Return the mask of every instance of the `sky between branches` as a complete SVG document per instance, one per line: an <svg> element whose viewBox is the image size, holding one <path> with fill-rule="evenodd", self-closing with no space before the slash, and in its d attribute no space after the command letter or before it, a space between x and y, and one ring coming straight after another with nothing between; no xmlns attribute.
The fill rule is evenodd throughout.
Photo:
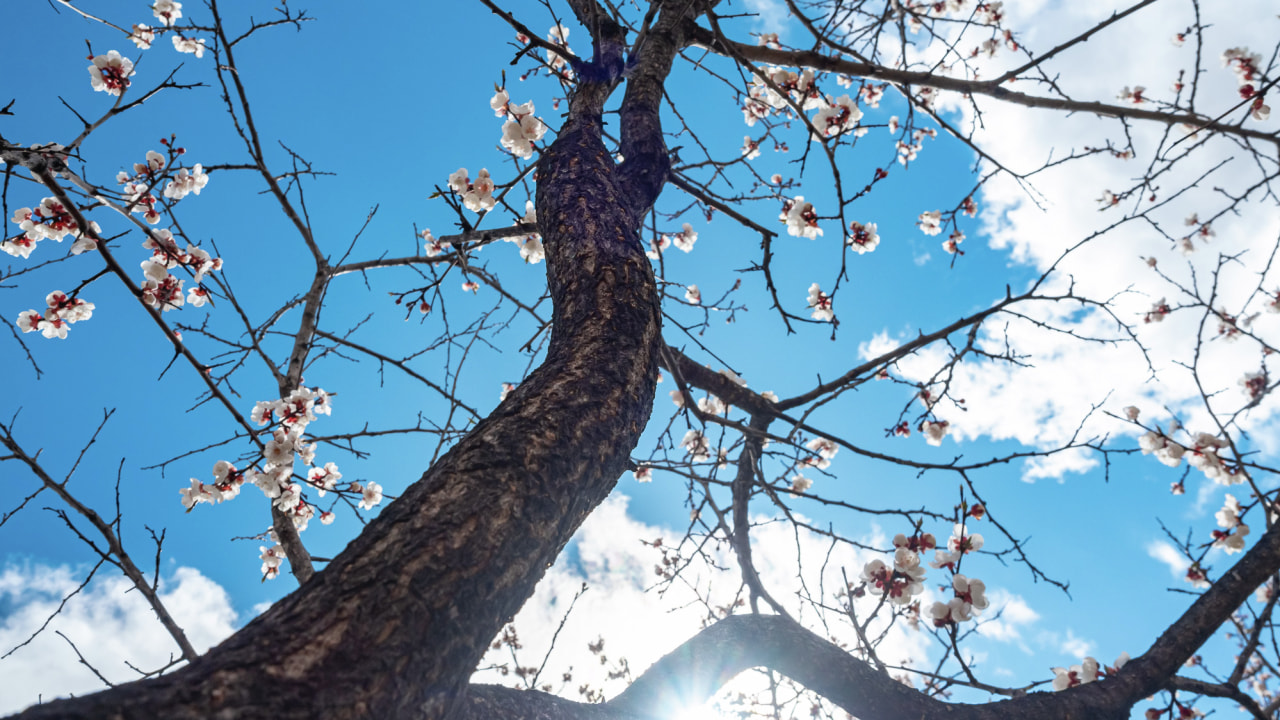
<svg viewBox="0 0 1280 720"><path fill-rule="evenodd" d="M416 231L455 232L453 216L432 196L459 167L513 177L489 101L497 83L556 127L558 86L542 76L520 82L511 31L477 4L398 10L394 21L349 6L318 8L302 32L276 31L238 56L264 132L336 176L307 182L311 218L341 247L379 206L363 240L389 255L409 255L422 246ZM857 220L877 223L882 240L875 252L850 258L852 278L833 306L841 327L806 325L788 337L753 274L741 274L741 247L757 243L722 217L685 216L699 236L692 253L664 253L669 313L697 324L700 310L675 306L692 283L713 300L742 278L744 313L713 313L705 331L686 337L667 324L667 343L696 350L695 340L713 346L753 388L790 395L847 367L1019 290L1072 246L1125 211L1098 203L1104 192L1126 187L1140 170L1107 153L1036 174L1030 190L1003 176L983 185L957 262L916 225L920 212L956 206L974 182L974 154L944 132L851 211ZM10 370L1 410L55 468L64 473L109 408L117 409L75 480L93 499L110 504L121 457L121 498L129 540L145 548L145 525L168 528L162 575L171 605L201 649L219 641L292 587L289 578L260 583L258 541L228 541L263 532L270 518L256 494L184 514L177 491L225 455L208 450L159 471L141 469L221 438L206 431L221 419L184 367L163 372L171 353L123 292L102 282L84 294L97 305L93 320L77 324L64 342L24 335L44 375L37 381L17 344L5 341ZM1178 534L1208 532L1224 490L1192 472L1185 497L1169 495L1170 474L1150 457L1117 458L1105 483L1098 456L1080 451L993 469L982 479L989 496L1050 576L1071 582L1071 598L1015 567L979 558L971 571L985 579L993 602L971 650L993 677L1011 684L1050 679L1050 667L1141 652L1187 601L1155 588L1185 588L1186 563L1163 535L1157 517ZM941 447L883 436L906 400L902 387L869 389L863 417L813 416L861 439L940 462L1058 446L1078 431L1134 447L1138 430L1113 416L1132 404L1154 423L1176 417L1193 429L1208 421L1182 367L1197 319L1175 316L1142 329L1156 378L1132 344L1102 347L1016 322L1001 328L1032 366L962 365L951 392L969 401ZM583 678L617 690L586 645L602 636L611 662L625 655L634 674L696 630L703 615L684 588L646 593L662 553L641 541L678 540L691 522L686 488L680 478L659 472L648 485L625 476L515 622L526 647L520 662L537 664L582 582L590 586L564 624L547 676L574 665ZM57 141L78 131L78 122L55 98L95 116L110 100L89 87L84 48L140 56L122 36L42 3L14 8L13 26L47 28L41 51L6 45L16 116L0 118L0 133L19 141ZM223 171L183 207L187 231L215 243L245 301L276 305L303 287L283 221L250 185ZM0 653L25 640L91 567L83 546L38 509L28 509L1 527ZM1191 23L1188 4L1159 4L1073 50L1060 80L1075 96L1112 101L1124 85L1164 94L1189 50L1169 41ZM1113 300L1116 315L1137 319L1171 291L1146 265L1151 256L1175 279L1213 266L1210 251L1184 258L1165 239L1134 222L1069 257L1054 285ZM144 110L105 127L86 149L87 165L105 173L128 167L173 132L192 163L235 162L235 147L213 87L159 95ZM54 623L114 681L132 677L123 660L152 667L169 657L162 630L114 575L74 598ZM977 138L982 148L1014 169L1033 169L1074 149L1124 140L1115 121L988 103ZM0 713L50 696L100 687L61 638L48 632L4 659ZM798 546L822 558L824 541L769 524L754 535L761 574L778 595L837 585L841 563L852 577L875 554L844 548L822 573L819 560L797 565ZM382 420L404 421L431 404L397 403L399 378L347 375L342 359L329 359L307 372L307 383L335 393L332 432ZM905 468L887 469L843 454L814 482L854 495L870 491L910 504L959 502L953 482L934 483ZM386 296L396 283L352 281L330 296L328 318L337 327L371 317L361 331L409 348L429 335ZM1104 18L1121 3L1008 2L1006 23L1028 48L1046 49ZM834 222L818 240L782 236L777 282L790 311L806 317L805 294L811 282L830 287L842 232ZM505 351L476 349L459 390L483 412L537 360L516 350L534 328L524 321L507 330ZM1269 2L1204 6L1207 53L1243 45L1267 53L1280 25ZM668 89L677 100L712 98L689 108L690 121L718 122L717 151L732 154L750 129L727 91L693 74L679 64ZM1265 202L1214 222L1213 252L1269 254L1280 232L1280 216ZM377 440L368 459L334 457L350 479L375 480L394 496L424 469L424 453ZM0 285L0 315L10 322L56 287L70 287L97 270L66 262ZM820 166L798 176L804 133L796 131L785 154L763 145L756 171L793 177L820 214L831 209ZM1261 361L1225 343L1209 343L1203 361L1225 396ZM497 243L479 255L516 291L539 287L544 266L524 263L513 244ZM735 27L804 43L779 0L751 0ZM861 121L883 138L850 173L892 163L895 152L885 124L907 106L891 93ZM1178 223L1221 188L1237 192L1245 176L1227 165L1167 208L1163 221ZM333 526L313 525L305 537L314 554L331 557L359 528L357 516L345 512ZM1264 460L1277 455L1274 403L1264 403L1239 421ZM158 82L173 64L208 62L158 44L138 61L136 83ZM926 667L933 650L921 636L898 626L887 641L888 657ZM458 317L475 317L498 301L490 288L463 294L461 275L445 284ZM1116 336L1104 317L1051 306L1044 315L1085 335ZM672 408L668 376L637 458L657 444ZM1235 82L1225 68L1202 81L1206 107L1230 104ZM887 521L842 530L870 546L884 548L900 528ZM242 413L275 392L268 376L237 385ZM898 366L904 379L923 380L943 359L928 350ZM959 97L942 95L941 117L962 128L974 120ZM1149 148L1163 128L1133 123L1133 145ZM815 525L846 521L819 506L797 505ZM688 582L700 583L737 574L695 564ZM1225 284L1219 297L1227 307L1243 302L1244 283ZM570 48L586 52L586 31L568 22ZM150 10L138 2L118 23L149 22ZM987 62L993 77L1016 60L1003 51ZM672 211L689 203L669 188L659 208ZM1148 591L1136 602L1116 586L1116 577ZM1280 318L1262 315L1258 332L1273 332ZM1210 169L1189 163L1179 171L1190 179ZM551 16L529 11L541 31ZM716 558L733 567L726 547ZM950 527L925 528L944 538Z"/></svg>

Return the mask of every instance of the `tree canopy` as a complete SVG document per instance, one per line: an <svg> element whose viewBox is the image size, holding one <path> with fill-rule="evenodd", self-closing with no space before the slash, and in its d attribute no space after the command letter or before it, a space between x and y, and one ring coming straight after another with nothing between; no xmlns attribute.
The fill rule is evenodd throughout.
<svg viewBox="0 0 1280 720"><path fill-rule="evenodd" d="M16 659L98 575L121 574L173 645L166 664L105 690L30 706L18 718L645 718L684 712L731 688L724 711L859 718L1181 718L1233 706L1258 719L1280 713L1272 614L1280 592L1272 359L1280 333L1275 180L1280 144L1268 103L1280 51L1273 8L1150 0L1104 9L1063 4L817 0L477 3L393 11L328 30L306 10L173 2L104 9L62 0L21 19L52 36L0 114L6 266L0 273L12 384L0 429L9 495L0 533L66 533L87 561L51 615L6 651ZM671 535L641 539L650 591L692 607L701 624L652 667L613 665L601 686L521 660L518 616L553 566L586 562L568 545L620 481ZM170 556L244 554L228 535L260 545L262 587L293 588L227 637L193 637L173 599ZM1064 628L1052 644L1082 651L1011 669L985 659L996 641L1032 653L1018 625L1036 617L1019 588ZM1129 648L1114 661L1071 635L1071 615L1107 614ZM553 649L578 597L556 597ZM41 558L35 540L8 552Z"/></svg>

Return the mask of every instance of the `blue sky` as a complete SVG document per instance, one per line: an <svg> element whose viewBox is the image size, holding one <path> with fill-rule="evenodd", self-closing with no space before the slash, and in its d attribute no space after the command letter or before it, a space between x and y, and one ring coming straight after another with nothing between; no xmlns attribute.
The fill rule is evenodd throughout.
<svg viewBox="0 0 1280 720"><path fill-rule="evenodd" d="M694 251L664 253L669 297L696 282L709 302L741 280L732 324L718 311L693 339L674 326L702 320L702 311L668 299L666 340L717 370L728 364L755 389L793 395L862 361L869 353L951 322L1027 286L1058 252L1100 222L1095 197L1140 171L1108 157L1045 177L1041 208L1007 180L984 187L977 219L961 218L966 254L952 267L940 241L915 227L921 211L954 208L975 184L973 151L941 132L906 169L897 164L888 118L907 114L904 99L888 94L878 108L863 107L868 134L840 156L839 171L855 189L878 167L892 168L888 179L846 209L849 219L878 223L882 244L870 255L851 255L834 220L817 241L785 235L776 198L744 205L754 219L777 230L775 280L788 311L805 318L809 284L833 287L842 261L850 268L834 307L841 326L798 324L791 335L771 305L760 273L742 271L759 259L759 237L718 214L710 223L696 211L658 222L659 232L675 233L687 221L699 235ZM535 101L538 115L555 128L559 85L542 76L520 81L530 63L511 68L513 33L477 3L409 4L389 16L345 4L317 7L299 32L279 27L237 48L237 58L273 168L290 168L282 143L328 175L305 181L306 204L322 249L337 256L360 234L353 258L414 255L422 246L414 230L454 233L457 219L435 194L459 166L507 181L517 170L498 145L502 124L487 104L504 73L512 102ZM77 468L71 489L102 512L112 508L117 472L125 541L140 559L153 557L148 528L167 532L161 572L178 601L192 604L197 635L211 644L291 588L289 578L261 582L255 536L269 524L268 506L253 488L232 502L183 511L177 491L221 459L242 459L248 442L205 451L233 433L221 409L199 401L201 385L181 363L165 372L173 351L132 298L108 276L82 292L98 307L62 341L22 336L43 374L37 378L16 341L0 332L10 366L0 416L56 476L68 472L107 410L115 412ZM971 647L997 683L1049 680L1051 667L1141 652L1187 604L1186 585L1160 560L1161 520L1179 537L1191 529L1204 543L1223 491L1192 471L1185 496L1170 496L1167 486L1182 475L1142 456L1113 456L1109 480L1086 460L1037 471L1015 461L974 475L991 509L1048 576L1070 583L1071 597L990 554L966 560L966 572L983 578L1007 610ZM1149 330L1160 378L1152 383L1130 347L1102 348L1030 330L1011 319L987 329L991 343L1008 334L1033 356L1017 373L972 362L961 375L969 410L946 409L957 430L940 448L884 435L913 396L905 384L870 383L813 412L808 421L867 448L931 462L971 461L1061 442L1095 404L1115 414L1132 402L1163 423L1162 406L1195 421L1195 402L1174 363L1185 346L1167 325ZM206 86L165 92L99 128L81 150L86 177L105 185L174 132L188 165L242 163L244 156L212 80L211 59L176 54L166 40L141 53L118 32L48 4L27 2L9 11L12 25L47 28L39 54L10 44L2 53L12 78L0 102L16 101L0 132L13 143L66 142L81 124L58 100L95 119L112 100L90 88L85 55L116 49L137 61L133 90L150 87L183 62L174 79ZM601 588L577 612L562 662L582 665L580 637L620 635L618 652L650 660L696 628L696 621L654 609L678 604L679 593L642 595L654 553L639 546L646 533L677 540L689 523L688 491L679 476L658 472L650 485L626 475L602 516L618 531L585 533L575 562L556 569L521 621L530 637L544 637L564 599L553 592L586 578ZM181 226L226 262L222 273L257 320L306 289L310 266L296 234L252 174L224 169L178 207ZM93 557L44 506L55 503L44 495L0 526L0 637L22 641L42 608L87 572ZM312 426L314 436L442 418L443 404L393 369L335 354L307 369L306 383L335 393L334 413ZM415 352L440 335L441 312L408 318L387 294L422 284L415 272L400 269L340 278L332 286L322 325L400 357ZM851 504L948 510L959 501L959 477L866 460L842 449L814 489ZM1119 305L1131 323L1163 289L1135 272L1143 255L1169 251L1150 230L1122 228L1070 259L1069 276L1096 298L1126 291ZM1116 125L996 107L985 115L990 146L1020 165L1117 137ZM678 64L667 89L699 137L672 137L668 145L705 143L717 159L734 160L749 129L731 92L685 63ZM537 325L506 305L492 319L510 323L470 353L457 382L460 395L482 412L497 404L501 382L518 382L536 357L520 350ZM338 462L347 480L377 481L394 496L424 470L436 447L429 435L362 442L363 458L325 448L318 460ZM1096 52L1073 58L1083 92L1108 101L1118 84L1163 83L1169 30L1186 20L1172 16L1151 22L1150 61L1130 57L1126 80L1108 76ZM102 267L91 253L0 281L0 316L11 321L54 289L69 290ZM765 151L752 165L762 177L781 172L823 216L833 211L830 172L815 153L800 176L804 131L797 125L785 135L791 152ZM768 524L756 539L775 593L793 600L795 579L823 561L806 556L804 572L787 565L800 547L820 552L813 539L797 540ZM794 500L793 507L814 525L884 550L901 524ZM544 266L523 263L514 246L497 242L474 259L530 305L541 296ZM1015 11L1025 42L1050 47L1067 32L1035 17L1047 12L1065 28L1109 15L1046 1ZM456 268L442 286L453 327L472 322L499 302L491 287L464 295ZM635 458L684 435L689 419L673 415L668 377ZM75 657L59 642L27 647L3 661L57 676L74 672ZM1219 225L1224 247L1274 240L1276 223L1259 211ZM331 556L359 529L359 519L346 510L332 527L315 524L303 535L314 555ZM76 601L123 621L141 638L144 617L122 608L114 575ZM242 413L275 394L271 376L252 363L234 378L234 402ZM238 322L223 305L181 309L165 319L236 335ZM139 231L99 210L105 233L130 233L114 247L123 264L145 260ZM1247 418L1251 447L1272 455L1271 411L1264 405ZM784 41L801 39L759 2L760 18L735 20L735 32L782 31ZM122 25L154 21L145 3L86 8ZM1096 412L1086 434L1119 436L1116 447L1134 448L1134 429ZM38 203L46 193L15 180L7 195L6 238L14 208ZM1216 51L1266 35L1264 30L1229 26L1209 43ZM455 346L429 352L414 367L439 380ZM33 479L6 463L12 506L36 487ZM11 274L67 251L46 241L29 262L3 257ZM894 370L903 381L918 381L937 357L927 354ZM936 648L905 632L893 642L918 658L935 657ZM1094 332L1103 324L1063 308L1058 324ZM670 186L657 205L660 215L688 206L689 198ZM226 3L233 32L263 7ZM634 616L609 614L611 605L663 624L636 637ZM214 362L221 348L186 331L192 349ZM554 24L547 11L529 6L525 20L539 32ZM35 698L4 690L0 710L19 708ZM861 549L845 556L851 578L872 555ZM1242 350L1224 350L1213 360L1236 372ZM1010 546L990 525L980 528L994 552ZM952 99L943 116L963 124L972 118ZM571 25L570 48L586 51L586 31ZM507 226L515 216L500 209L485 226ZM933 522L924 528L943 539L951 527ZM526 194L516 187L509 202L522 211ZM118 652L161 653L141 642ZM752 512L768 518L778 510L763 501ZM189 2L188 12L201 24L206 11ZM93 622L84 622L84 642L94 644ZM779 464L766 470L774 477L795 474ZM277 358L286 352L277 337L268 343ZM1218 383L1238 395L1233 374Z"/></svg>

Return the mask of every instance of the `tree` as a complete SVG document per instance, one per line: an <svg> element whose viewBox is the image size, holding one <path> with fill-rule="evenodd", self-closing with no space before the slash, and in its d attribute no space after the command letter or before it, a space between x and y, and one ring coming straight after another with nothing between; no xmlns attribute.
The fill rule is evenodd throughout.
<svg viewBox="0 0 1280 720"><path fill-rule="evenodd" d="M92 56L91 84L116 100L64 145L0 137L17 232L2 247L25 261L45 239L76 238L62 264L101 263L74 291L49 293L47 310L21 312L15 327L55 339L96 310L80 295L113 279L143 310L232 426L229 440L251 449L183 492L188 508L225 502L253 483L271 498L274 547L265 548L263 574L275 576L284 556L300 587L211 651L199 656L125 547L119 513L107 520L50 471L13 420L0 427L7 462L24 467L101 560L119 568L146 598L180 650L181 668L93 695L35 706L19 717L644 717L664 713L661 697L705 698L738 671L760 665L790 677L834 707L861 718L1122 718L1158 690L1167 693L1150 718L1191 713L1190 696L1225 698L1257 717L1275 716L1272 631L1280 532L1270 527L1277 492L1265 442L1248 432L1268 415L1270 326L1253 316L1280 308L1269 254L1194 255L1185 273L1146 260L1173 302L1076 277L1085 251L1140 225L1185 251L1232 227L1231 217L1271 205L1280 136L1267 128L1272 69L1246 48L1222 51L1227 70L1211 72L1202 56L1222 44L1190 2L1194 24L1174 39L1200 48L1171 96L1125 87L1118 102L1076 98L1056 73L1095 35L1132 21L1156 0L1143 0L1033 54L996 3L787 2L798 39L745 35L722 2L659 0L636 7L568 0L568 9L590 39L591 55L570 52L558 7L512 10L489 0L480 3L516 34L514 61L563 87L564 119L541 117L500 86L491 107L506 119L501 144L515 158L510 182L459 170L438 191L462 231L448 237L416 232L427 251L397 258L319 240L302 191L321 174L298 152L273 150L255 121L241 48L307 16L282 4L271 21L232 22L214 0L200 13L158 0L155 28L124 26L60 4L141 47L169 36L176 50L204 58L246 155L243 161L187 166L175 139L110 184L89 161L85 143L117 116L142 113L160 97L195 89L182 69L140 92L132 61L115 51ZM977 157L978 180L947 209L917 215L925 236L943 234L955 273L964 273L962 218L1009 186L1028 188L1061 165L1101 159L1145 162L1130 188L1101 193L1108 225L1063 247L1031 276L1010 279L994 302L884 348L785 398L749 389L735 373L710 370L662 329L680 328L695 346L714 312L733 320L746 311L730 290L716 302L667 279L665 247L692 247L697 235L684 216L724 217L758 240L746 275L786 332L838 331L841 306L861 281L855 262L880 243L863 198L913 163L939 129ZM1190 579L1207 584L1143 653L1102 673L1091 659L1054 677L1055 694L979 679L962 648L986 600L980 581L959 571L983 545L973 525L991 523L995 557L1017 561L1032 578L1062 585L1031 560L1024 535L987 500L981 473L1018 460L1077 462L1086 452L1118 464L1139 453L1196 468L1208 481L1233 486L1214 529L1180 541ZM627 470L685 476L695 511L685 556L717 541L733 548L744 601L601 706L469 681L481 658L582 523ZM1149 373L1168 372L1162 344L1141 327L1181 320L1192 329L1178 343L1203 434L1145 419L1135 408L1068 419L1078 430L979 460L882 449L914 432L940 446L965 409L1001 399L961 395L973 372L1021 372L1038 359L1017 346L1041 333L1065 337L1095 353L1119 346L1146 356ZM501 295L502 303L460 331L444 322L439 345L466 349L507 326L497 307L533 324L542 362L482 418L458 389L456 359L441 382L356 334L363 320L325 329L338 277L417 267L422 284L392 291L397 305L433 318L446 315L444 285L452 268ZM273 310L246 309L209 249L181 245L200 235L176 220L192 194L223 173L253 175L298 235L309 272L305 289ZM859 527L820 528L793 509L802 500L895 519L892 561L870 560L837 591L812 595L809 610L856 631L853 647L841 647L800 623L756 571L751 536L762 508L835 544L859 546ZM387 434L436 435L441 456L318 573L300 535L327 492L367 510L382 499L377 481L342 485L336 466L313 464L317 448L350 447ZM302 377L325 357L358 357L409 374L441 395L446 421L306 438L303 431L330 400ZM1102 117L1120 142L1078 148L1026 171L985 148L981 126L1001 107ZM891 466L959 481L960 493L921 500L844 499L835 489L814 491L813 479L841 449ZM727 160L692 105L668 104L678 59L736 94L748 126L764 130ZM813 239L839 226L839 267L827 292L815 281L801 310L786 290L783 236L755 216L779 208L788 236ZM943 654L936 669L914 675L924 691L898 682L876 650L893 623L931 626ZM824 408L870 388L877 377L907 401L878 441L846 434ZM487 244L515 237L527 261L545 257L551 314L507 287L476 254ZM864 111L898 92L906 118L884 122L897 139L881 166L851 167L872 124ZM660 366L673 381L678 412L650 457L630 459L652 413ZM1239 656L1209 680L1179 672L1209 638L1231 631L1240 639ZM236 387L250 362L262 365L279 394L245 418ZM800 148L794 177L762 177L750 163L767 142ZM177 324L166 311L211 299L232 324ZM1243 345L1256 367L1229 398L1221 389ZM138 283L123 249L142 237L150 253ZM940 523L956 527L930 572L923 567ZM926 571L947 585L930 607L919 604ZM1001 699L949 704L941 695L965 687ZM509 229L482 226L500 202L518 221ZM1252 165L1223 182L1214 174L1230 155ZM1209 575L1213 552L1242 553L1227 569ZM982 57L1016 58L989 81ZM532 29L532 16L554 20L548 39ZM29 289L28 271L18 264L5 275ZM533 213L514 200L536 184ZM15 329L13 339L37 369L36 354ZM1253 541L1244 518L1268 528ZM14 199L46 191L44 203ZM1108 421L1116 441L1093 428ZM677 444L675 422L691 424Z"/></svg>

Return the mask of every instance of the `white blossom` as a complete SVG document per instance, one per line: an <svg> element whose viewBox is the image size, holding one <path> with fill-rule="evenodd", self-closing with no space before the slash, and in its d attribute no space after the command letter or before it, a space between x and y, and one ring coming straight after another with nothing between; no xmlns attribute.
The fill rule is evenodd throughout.
<svg viewBox="0 0 1280 720"><path fill-rule="evenodd" d="M371 509L382 501L383 495L381 486L377 482L370 481L365 484L361 490L362 498L357 506L362 509Z"/></svg>
<svg viewBox="0 0 1280 720"><path fill-rule="evenodd" d="M938 235L941 231L941 211L927 211L921 213L919 216L918 224L923 232L927 235Z"/></svg>
<svg viewBox="0 0 1280 720"><path fill-rule="evenodd" d="M812 204L804 200L803 196L797 196L792 200L785 201L782 211L779 216L780 220L786 223L788 234L794 236L815 239L824 233L818 225L818 218Z"/></svg>
<svg viewBox="0 0 1280 720"><path fill-rule="evenodd" d="M96 56L92 60L93 64L88 68L91 75L91 85L95 91L104 91L111 95L119 96L130 84L128 78L134 74L132 61L121 56L119 52L112 50L105 55Z"/></svg>
<svg viewBox="0 0 1280 720"><path fill-rule="evenodd" d="M834 312L832 306L832 300L826 293L822 292L818 283L814 283L809 287L808 300L808 307L812 310L811 315L812 318L821 322L832 322L834 319Z"/></svg>
<svg viewBox="0 0 1280 720"><path fill-rule="evenodd" d="M206 48L205 39L189 38L176 33L172 34L172 42L175 50L182 53L194 54L197 59L202 58Z"/></svg>
<svg viewBox="0 0 1280 720"><path fill-rule="evenodd" d="M154 16L166 26L170 26L174 25L176 20L182 17L182 4L173 0L157 0L152 7Z"/></svg>

